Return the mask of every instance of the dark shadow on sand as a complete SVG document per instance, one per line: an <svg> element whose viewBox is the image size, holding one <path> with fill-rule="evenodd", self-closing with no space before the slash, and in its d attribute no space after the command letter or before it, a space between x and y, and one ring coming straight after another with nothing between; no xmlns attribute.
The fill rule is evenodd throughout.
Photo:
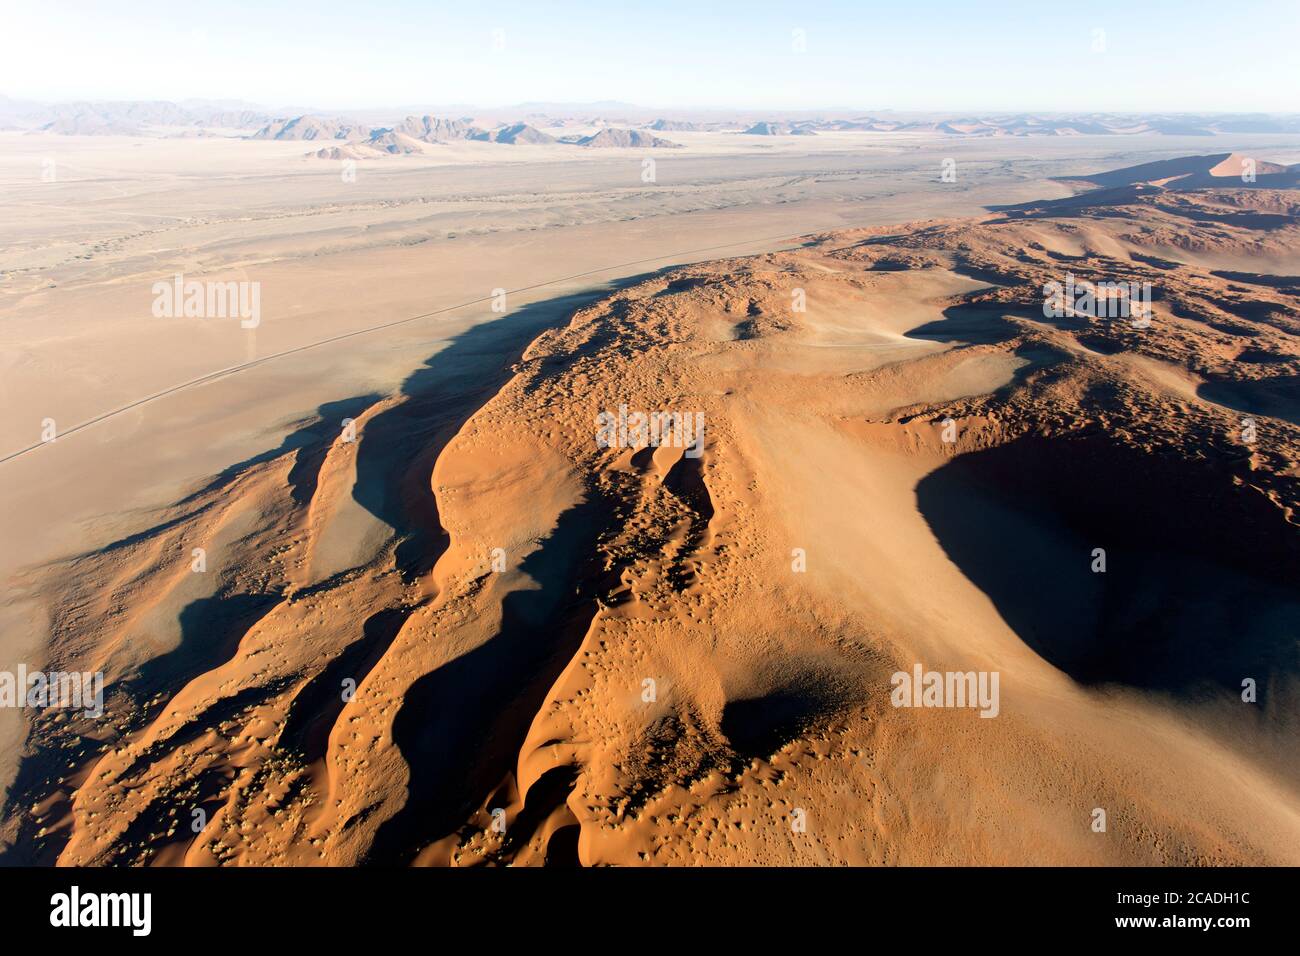
<svg viewBox="0 0 1300 956"><path fill-rule="evenodd" d="M382 865L408 863L420 848L458 828L516 763L522 743L547 692L579 647L594 611L590 584L595 570L590 564L598 537L610 519L610 509L600 500L588 500L563 513L554 532L519 568L541 587L510 592L503 601L501 629L490 640L414 682L394 720L393 738L410 769L407 801L402 809L378 829L367 863Z"/></svg>
<svg viewBox="0 0 1300 956"><path fill-rule="evenodd" d="M1197 388L1197 395L1214 403L1239 412L1246 416L1265 416L1279 419L1300 427L1300 375L1283 375L1261 380L1224 381L1208 380ZM1261 429L1267 429L1266 423L1261 422L1256 425Z"/></svg>
<svg viewBox="0 0 1300 956"><path fill-rule="evenodd" d="M1005 446L964 454L920 481L916 490L918 506L949 557L991 599L1010 627L1037 653L1083 684L1118 683L1181 694L1196 694L1215 688L1239 692L1243 678L1255 677L1262 691L1273 676L1296 674L1295 635L1300 632L1300 543L1269 502L1235 490L1228 474L1211 463L1196 464L1123 447L1101 435L1077 439L1022 438ZM1092 571L1095 548L1105 549L1106 572Z"/></svg>
<svg viewBox="0 0 1300 956"><path fill-rule="evenodd" d="M431 357L402 383L401 392L406 400L377 415L364 426L358 439L357 478L352 495L366 510L395 529L401 539L397 552L397 567L408 580L428 571L445 547L428 478L438 455L474 412L499 391L512 374L511 367L531 341L544 330L557 325L577 309L617 289L647 279L642 274L593 291L569 295L523 306L504 318L472 326Z"/></svg>

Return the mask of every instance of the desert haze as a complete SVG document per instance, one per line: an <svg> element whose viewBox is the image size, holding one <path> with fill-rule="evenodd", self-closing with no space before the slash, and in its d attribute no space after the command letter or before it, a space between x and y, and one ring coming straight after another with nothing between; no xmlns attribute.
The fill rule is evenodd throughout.
<svg viewBox="0 0 1300 956"><path fill-rule="evenodd" d="M1282 115L645 109L615 102L449 111L282 111L236 102L0 100L0 391L1 675L97 675L97 697L23 707L29 679L0 679L3 861L28 865L1300 865L1297 650L1300 621L1300 120Z"/></svg>

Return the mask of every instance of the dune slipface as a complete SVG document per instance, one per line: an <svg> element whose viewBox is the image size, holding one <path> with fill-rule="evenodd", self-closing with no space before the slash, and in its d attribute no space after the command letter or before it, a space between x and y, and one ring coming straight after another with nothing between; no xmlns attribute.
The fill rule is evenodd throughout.
<svg viewBox="0 0 1300 956"><path fill-rule="evenodd" d="M503 319L461 346L464 355L504 355L449 385L347 403L356 439L309 420L294 442L231 468L131 537L31 576L55 620L54 664L108 673L111 718L38 719L6 813L6 836L36 861L66 864L1216 864L1300 862L1296 745L1297 522L1299 277L1215 267L1216 260L1294 261L1300 249L1296 193L1272 189L1152 190L1104 200L810 236L794 251L669 269L579 308L558 328ZM196 540L220 542L225 556L215 592L198 595L174 558ZM186 640L162 657L132 643L133 627L178 607ZM927 674L971 674L970 699L928 698Z"/></svg>

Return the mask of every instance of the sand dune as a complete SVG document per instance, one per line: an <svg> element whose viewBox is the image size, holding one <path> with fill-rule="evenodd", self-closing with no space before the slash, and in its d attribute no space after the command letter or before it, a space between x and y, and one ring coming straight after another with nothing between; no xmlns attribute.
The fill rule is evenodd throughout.
<svg viewBox="0 0 1300 956"><path fill-rule="evenodd" d="M1139 184L1160 186L1169 189L1201 189L1217 186L1233 188L1287 188L1300 183L1300 170L1237 153L1223 153L1158 161L1089 176L1062 177L1063 181L1080 182L1101 187L1135 186Z"/></svg>
<svg viewBox="0 0 1300 956"><path fill-rule="evenodd" d="M1287 284L1204 263L1294 258L1300 245L1294 192L1227 189L1131 194L1114 202L814 234L795 250L664 270L572 311L567 324L530 313L470 329L391 396L361 395L304 422L293 440L230 468L111 546L28 572L23 584L53 615L52 664L104 669L113 719L38 719L6 811L5 836L34 860L70 864L581 864L1300 863L1300 778L1296 773L1297 476L1300 312ZM916 667L1000 674L999 713L893 707L890 675ZM598 416L623 408L703 416L702 455L687 447L601 447ZM1149 325L1077 311L1047 316L1043 290L1068 275L1081 282L1151 283ZM187 558L197 540L222 557L199 582ZM157 656L138 636L180 626L179 641ZM1258 704L1240 701L1242 677L1259 682ZM1104 834L1091 827L1097 807L1109 813ZM1093 572L1098 546L1111 566Z"/></svg>
<svg viewBox="0 0 1300 956"><path fill-rule="evenodd" d="M68 135L111 135L170 136L178 130L212 128L267 131L266 139L288 127L285 138L295 138L293 126L308 122L351 128L350 138L364 138L370 130L395 128L419 140L427 137L409 124L442 126L429 141L452 141L466 137L455 126L473 126L479 131L525 123L538 128L591 127L625 128L639 126L658 131L748 130L761 135L810 134L819 131L933 133L949 138L1123 136L1209 137L1248 134L1283 134L1300 132L1300 122L1295 115L1239 114L1025 113L964 115L917 113L871 116L845 111L763 114L741 111L686 111L665 115L625 103L524 103L481 112L478 118L400 114L389 110L364 111L364 121L339 115L297 113L289 116L250 103L201 101L105 101L50 103L10 100L0 95L0 126Z"/></svg>

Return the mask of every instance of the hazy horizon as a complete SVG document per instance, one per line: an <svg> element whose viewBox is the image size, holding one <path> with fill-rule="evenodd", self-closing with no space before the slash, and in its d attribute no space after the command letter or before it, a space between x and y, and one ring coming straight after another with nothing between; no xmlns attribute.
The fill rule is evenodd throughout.
<svg viewBox="0 0 1300 956"><path fill-rule="evenodd" d="M325 103L292 103L257 101L227 97L159 96L141 97L65 97L56 99L15 96L0 88L0 101L37 104L50 107L74 103L132 103L167 102L182 106L205 106L212 109L239 110L245 109L278 115L313 113L325 115L419 112L448 116L477 111L496 113L518 110L620 110L641 114L707 114L732 115L747 114L781 116L804 114L838 115L842 114L956 117L961 115L992 117L1020 115L1033 115L1042 117L1091 115L1174 116L1300 116L1300 109L1281 110L1179 109L1031 109L983 108L979 106L918 108L814 105L805 107L745 106L722 104L704 104L697 106L676 106L601 99L559 101L549 100L526 100L496 103L474 102L438 103L405 102L340 105Z"/></svg>
<svg viewBox="0 0 1300 956"><path fill-rule="evenodd" d="M0 93L17 100L240 100L276 108L305 103L322 110L394 109L419 102L498 109L520 104L615 102L661 110L976 112L1270 113L1291 110L1289 64L1300 37L1300 12L1284 3L1261 0L1235 5L1226 18L1216 5L1159 2L1137 7L1107 0L1078 14L1017 1L974 10L946 1L911 9L832 2L814 8L786 3L718 4L705 11L675 0L637 10L582 4L580 14L564 18L522 3L492 3L468 9L395 0L357 7L338 2L316 3L309 12L264 7L242 0L167 5L146 1L129 10L98 9L88 2L19 3L11 4L0 46Z"/></svg>

